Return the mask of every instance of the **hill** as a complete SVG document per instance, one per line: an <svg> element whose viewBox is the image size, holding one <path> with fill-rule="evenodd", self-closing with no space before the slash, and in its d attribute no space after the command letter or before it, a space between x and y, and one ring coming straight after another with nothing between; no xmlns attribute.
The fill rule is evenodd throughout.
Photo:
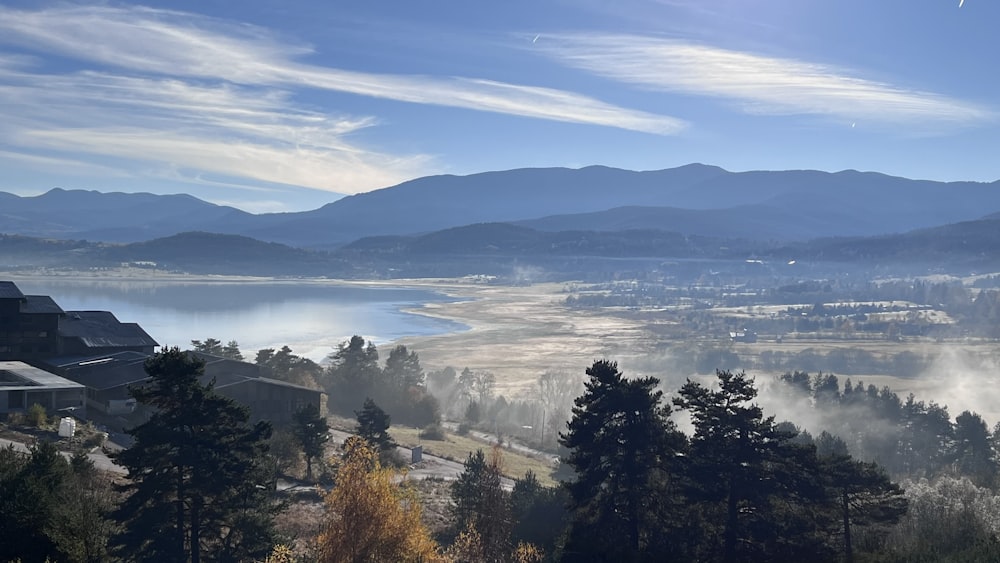
<svg viewBox="0 0 1000 563"><path fill-rule="evenodd" d="M332 249L363 237L411 235L480 223L513 223L541 231L613 231L651 229L691 235L776 241L803 241L818 237L883 235L977 219L1000 210L1000 183L940 182L907 179L866 172L775 171L731 172L712 166L693 164L672 169L640 172L597 166L578 169L556 168L523 169L458 176L432 176L341 199L310 212L252 215L232 208L213 205L188 196L156 196L149 194L101 194L94 192L55 190L33 199L3 194L0 231L40 237L130 242L194 231L241 235L302 248Z"/></svg>

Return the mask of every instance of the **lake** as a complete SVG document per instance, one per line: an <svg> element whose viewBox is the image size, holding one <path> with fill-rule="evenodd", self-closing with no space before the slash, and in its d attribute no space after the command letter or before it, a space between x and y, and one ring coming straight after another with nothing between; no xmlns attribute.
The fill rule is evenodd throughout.
<svg viewBox="0 0 1000 563"><path fill-rule="evenodd" d="M132 280L88 278L28 278L14 280L24 294L49 295L65 310L105 310L113 312L120 321L138 323L163 346L189 347L191 339L215 338L224 342L237 340L245 356L252 361L258 349L290 346L296 354L321 362L340 343L357 333L381 345L405 337L440 334L467 329L464 324L408 312L426 303L455 301L449 297L431 290L397 287L353 285L321 281L216 281Z"/></svg>

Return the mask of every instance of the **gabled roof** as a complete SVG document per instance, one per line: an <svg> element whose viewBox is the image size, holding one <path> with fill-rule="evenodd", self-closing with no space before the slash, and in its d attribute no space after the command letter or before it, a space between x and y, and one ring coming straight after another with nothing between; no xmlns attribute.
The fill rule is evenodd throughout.
<svg viewBox="0 0 1000 563"><path fill-rule="evenodd" d="M24 314L63 314L64 312L60 306L49 296L31 295L25 297L20 307L20 312Z"/></svg>
<svg viewBox="0 0 1000 563"><path fill-rule="evenodd" d="M67 379L75 381L95 390L106 390L125 385L140 383L149 379L149 375L145 372L145 361L151 356L138 352L126 351L112 354L82 357L73 357L55 358L44 361L49 365L55 366Z"/></svg>
<svg viewBox="0 0 1000 563"><path fill-rule="evenodd" d="M0 299L23 299L24 296L13 281L0 281Z"/></svg>
<svg viewBox="0 0 1000 563"><path fill-rule="evenodd" d="M122 323L109 311L67 311L65 316L59 319L59 335L68 338L76 338L91 348L118 347L155 347L159 344L136 323Z"/></svg>

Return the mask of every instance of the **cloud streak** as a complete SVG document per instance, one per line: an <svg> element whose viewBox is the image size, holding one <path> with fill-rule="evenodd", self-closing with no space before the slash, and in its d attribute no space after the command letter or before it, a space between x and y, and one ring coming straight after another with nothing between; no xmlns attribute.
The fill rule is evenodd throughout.
<svg viewBox="0 0 1000 563"><path fill-rule="evenodd" d="M128 70L172 76L218 80L247 85L314 88L420 104L438 105L566 122L614 127L656 134L674 134L685 128L685 122L676 118L627 109L572 92L471 78L367 73L300 63L297 59L312 52L305 46L287 44L266 30L254 26L240 25L184 13L144 8L78 7L30 12L0 9L0 32L10 42Z"/></svg>
<svg viewBox="0 0 1000 563"><path fill-rule="evenodd" d="M56 155L38 158L65 159L65 155L85 153L119 160L124 169L137 167L120 161L141 163L132 175L165 178L197 175L198 171L228 178L241 178L346 193L368 190L391 185L424 172L430 165L430 158L423 155L396 156L365 149L347 141L349 135L377 123L372 117L339 116L297 108L287 92L271 88L246 87L229 84L202 85L171 78L127 77L87 71L60 75L38 74L0 64L0 105L8 114L0 127L0 136L15 145Z"/></svg>
<svg viewBox="0 0 1000 563"><path fill-rule="evenodd" d="M911 127L924 130L970 126L997 118L994 112L977 105L945 96L856 77L851 72L826 65L724 49L687 41L629 35L595 34L566 34L552 37L541 47L552 57L567 65L618 81L656 91L715 97L731 101L745 113L765 115L811 115Z"/></svg>

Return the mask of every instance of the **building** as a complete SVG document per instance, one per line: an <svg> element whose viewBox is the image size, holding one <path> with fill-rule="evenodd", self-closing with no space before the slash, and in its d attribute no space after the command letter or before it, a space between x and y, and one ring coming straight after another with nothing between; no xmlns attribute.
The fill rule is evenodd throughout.
<svg viewBox="0 0 1000 563"><path fill-rule="evenodd" d="M0 281L0 361L29 361L58 353L58 334L59 320L65 313L49 296L25 296L12 281Z"/></svg>
<svg viewBox="0 0 1000 563"><path fill-rule="evenodd" d="M125 351L106 355L50 358L44 361L43 365L66 378L86 387L86 402L89 409L109 415L126 415L135 411L136 401L130 396L129 388L134 385L140 385L148 381L149 377L145 370L145 362L151 355L133 351Z"/></svg>
<svg viewBox="0 0 1000 563"><path fill-rule="evenodd" d="M59 346L58 353L63 356L76 355L103 355L124 352L135 352L150 355L159 344L136 323L121 323L113 313L105 311L68 311L59 319L58 326Z"/></svg>
<svg viewBox="0 0 1000 563"><path fill-rule="evenodd" d="M326 412L326 395L321 391L283 381L265 377L262 368L255 364L198 352L189 352L205 363L205 384L213 380L216 392L249 407L252 420L267 420L277 425L290 423L295 412L308 404L314 404L324 416Z"/></svg>
<svg viewBox="0 0 1000 563"><path fill-rule="evenodd" d="M144 365L159 344L136 323L122 323L109 311L64 311L49 296L25 296L13 282L0 280L0 361L14 362L21 367L7 375L0 371L0 391L12 410L24 409L37 402L51 411L71 407L85 407L112 416L131 414L137 406L128 389L149 381ZM249 406L253 420L269 420L276 424L290 423L293 413L306 404L315 404L323 414L326 410L325 394L317 390L265 377L260 367L254 364L196 352L189 352L206 363L203 384L214 380L217 393Z"/></svg>
<svg viewBox="0 0 1000 563"><path fill-rule="evenodd" d="M47 412L72 411L79 416L86 412L85 387L81 384L19 361L0 361L0 414L26 411L34 404L38 404L46 408Z"/></svg>

